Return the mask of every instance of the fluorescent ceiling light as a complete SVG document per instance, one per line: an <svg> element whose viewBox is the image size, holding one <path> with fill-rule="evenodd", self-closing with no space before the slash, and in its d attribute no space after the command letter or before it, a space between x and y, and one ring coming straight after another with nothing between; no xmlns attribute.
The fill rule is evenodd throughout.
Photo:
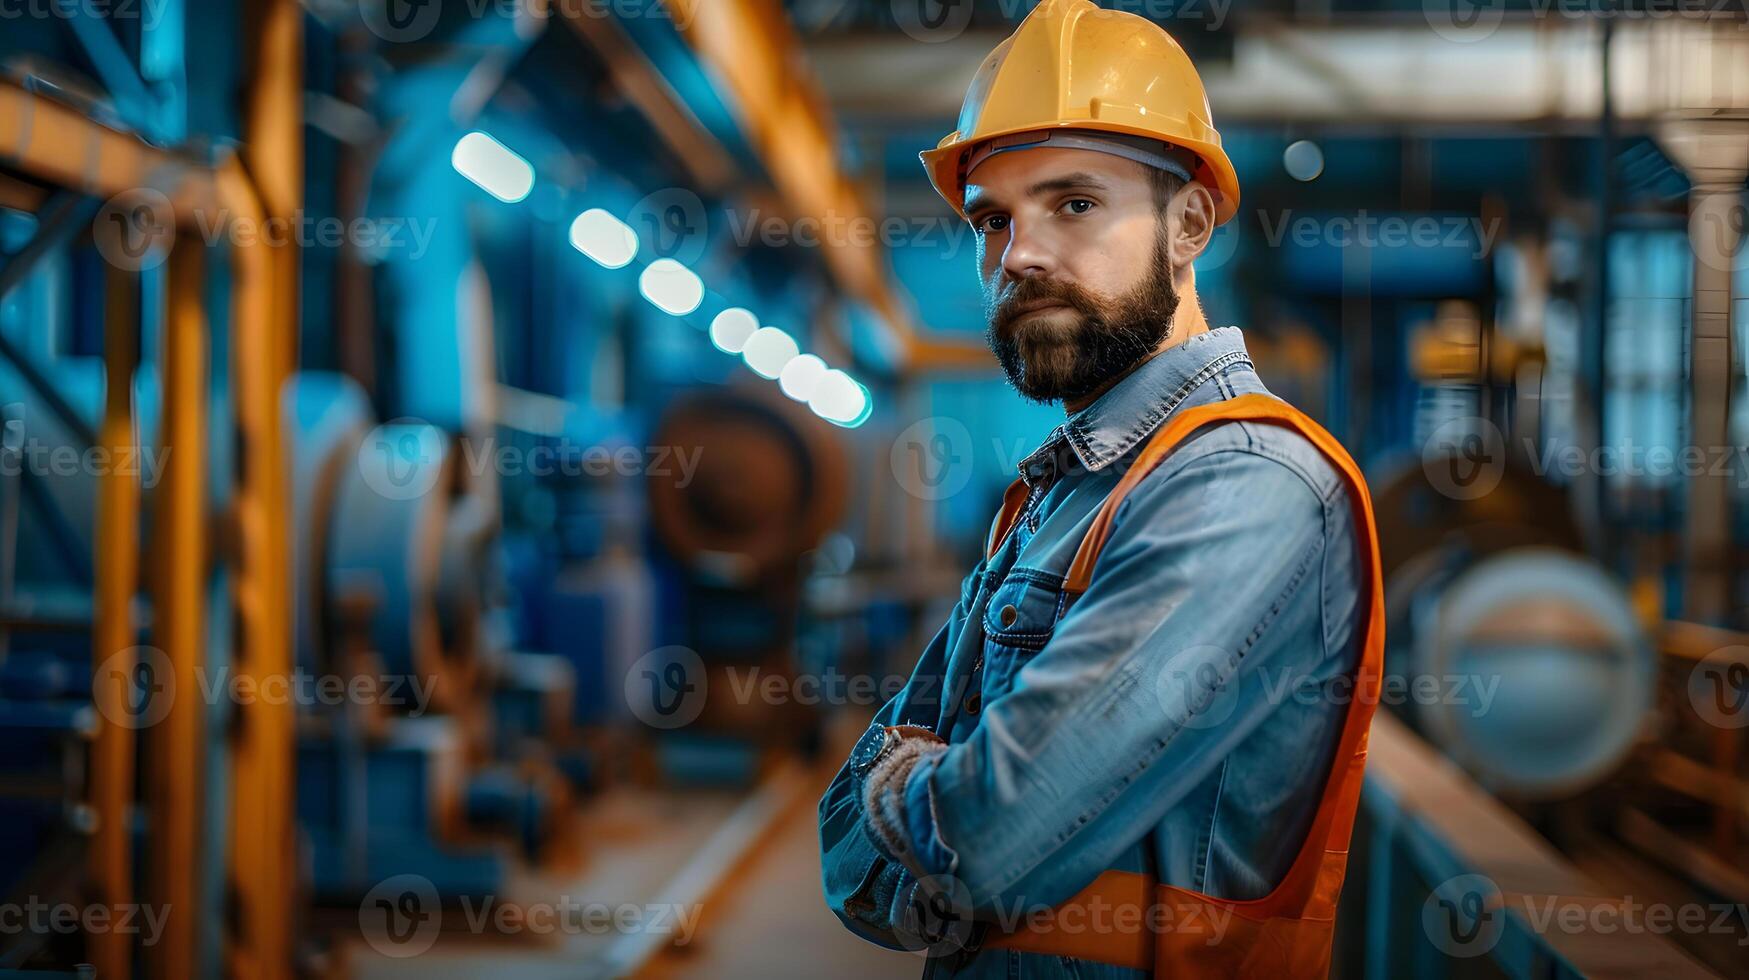
<svg viewBox="0 0 1749 980"><path fill-rule="evenodd" d="M516 203L526 198L532 189L535 177L533 167L522 157L486 133L475 131L465 135L455 144L450 162L456 171L501 201L508 203Z"/></svg>
<svg viewBox="0 0 1749 980"><path fill-rule="evenodd" d="M637 254L639 242L636 232L610 213L598 208L585 211L576 217L570 227L569 240L575 248L605 268L618 269L630 263Z"/></svg>

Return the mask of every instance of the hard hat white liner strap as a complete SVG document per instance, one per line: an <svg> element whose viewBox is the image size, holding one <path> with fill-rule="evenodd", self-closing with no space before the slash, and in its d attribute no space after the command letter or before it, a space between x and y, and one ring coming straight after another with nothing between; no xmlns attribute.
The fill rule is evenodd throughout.
<svg viewBox="0 0 1749 980"><path fill-rule="evenodd" d="M1114 155L1165 171L1186 182L1192 181L1196 162L1195 154L1161 140L1125 134L1112 134L1070 129L1055 129L1012 134L993 138L980 145L967 155L963 176L968 176L983 162L994 155L1019 150L1046 148L1080 149Z"/></svg>

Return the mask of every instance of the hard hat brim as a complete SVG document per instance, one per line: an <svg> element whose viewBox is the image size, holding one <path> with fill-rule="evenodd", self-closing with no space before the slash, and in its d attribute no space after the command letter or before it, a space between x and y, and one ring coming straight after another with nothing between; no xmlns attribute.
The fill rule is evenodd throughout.
<svg viewBox="0 0 1749 980"><path fill-rule="evenodd" d="M1003 131L979 134L975 139L960 139L956 131L935 149L921 152L919 156L935 189L961 218L965 219L962 163L974 146L991 139L1023 132L1068 129L1115 133L1161 139L1160 133L1141 128L1092 120L1073 120L1053 125L1030 125ZM1194 153L1199 161L1195 177L1214 193L1216 225L1223 224L1236 214L1239 201L1239 188L1236 170L1219 144L1189 139L1161 140Z"/></svg>

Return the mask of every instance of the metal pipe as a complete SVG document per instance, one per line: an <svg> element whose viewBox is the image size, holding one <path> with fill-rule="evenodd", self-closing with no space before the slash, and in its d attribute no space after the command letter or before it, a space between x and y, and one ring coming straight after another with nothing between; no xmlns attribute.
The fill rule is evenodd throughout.
<svg viewBox="0 0 1749 980"><path fill-rule="evenodd" d="M190 222L197 211L216 202L212 170L196 160L151 146L134 135L99 125L77 109L0 80L0 161L55 184L101 198L153 188L167 195L180 223Z"/></svg>
<svg viewBox="0 0 1749 980"><path fill-rule="evenodd" d="M130 814L134 782L134 731L126 722L135 702L137 656L132 602L138 578L138 538L139 488L136 480L118 467L107 467L97 477L93 643L94 701L111 709L97 712L97 732L92 743L90 803L97 819L90 852L93 905L114 911L129 907L133 900ZM138 361L138 284L135 275L112 267L109 271L105 326L106 397L98 439L113 459L136 450L132 399L134 374ZM131 952L127 934L117 930L101 930L90 936L90 956L99 976L124 980L131 975ZM163 682L145 677L146 684Z"/></svg>
<svg viewBox="0 0 1749 980"><path fill-rule="evenodd" d="M1581 373L1586 382L1581 410L1588 419L1594 445L1586 448L1597 450L1608 443L1605 404L1609 386L1607 349L1610 296L1610 242L1614 214L1613 191L1613 156L1615 144L1615 121L1613 111L1613 78L1610 70L1615 18L1603 18L1599 47L1599 77L1600 81L1596 178L1598 184L1592 292L1593 315L1588 318L1589 331L1581 336ZM1607 518L1610 513L1610 481L1599 479L1592 481L1595 497L1590 510L1599 519L1588 529L1598 543L1604 562L1612 567L1617 560L1615 543L1619 536Z"/></svg>
<svg viewBox="0 0 1749 980"><path fill-rule="evenodd" d="M49 198L36 213L37 227L31 238L0 270L0 300L4 298L26 278L44 256L57 252L89 219L94 207L89 200L74 192L60 191Z"/></svg>
<svg viewBox="0 0 1749 980"><path fill-rule="evenodd" d="M61 394L53 383L25 351L16 346L4 334L0 332L0 356L11 362L21 377L81 445L80 449L97 445L99 436L86 420Z"/></svg>
<svg viewBox="0 0 1749 980"><path fill-rule="evenodd" d="M1661 145L1691 178L1689 239L1694 261L1688 373L1690 385L1688 445L1710 455L1731 447L1730 402L1733 374L1731 319L1733 267L1743 242L1741 190L1749 165L1749 108L1735 111L1693 110L1669 117L1657 128ZM1727 472L1710 472L1689 478L1686 510L1684 616L1695 622L1720 624L1733 601L1729 590L1731 501Z"/></svg>
<svg viewBox="0 0 1749 980"><path fill-rule="evenodd" d="M58 0L61 22L73 35L102 80L118 113L132 126L154 137L160 136L158 100L150 92L107 21L88 5L70 0Z"/></svg>
<svg viewBox="0 0 1749 980"><path fill-rule="evenodd" d="M234 246L232 313L234 335L231 370L238 443L242 448L233 509L236 522L236 569L231 583L240 643L234 655L238 683L257 683L290 670L290 618L284 585L290 580L290 563L284 545L285 486L277 404L280 374L271 362L274 347L275 293L272 260L264 244ZM287 909L291 890L290 825L291 708L258 701L239 707L233 737L230 855L230 885L238 909L226 954L228 970L241 979L283 976L289 952ZM239 221L261 221L264 212L241 165L234 161L220 172L221 194Z"/></svg>
<svg viewBox="0 0 1749 980"><path fill-rule="evenodd" d="M174 248L169 259L169 306L162 361L164 375L162 441L170 450L155 502L152 582L156 583L156 644L169 659L174 689L185 694L173 699L152 740L147 785L148 803L154 815L153 846L147 860L149 894L167 911L160 941L144 950L149 974L155 977L196 977L195 931L202 927L198 877L203 808L205 699L189 695L202 690L200 672L206 660L207 506L209 327L203 299L204 245L189 235Z"/></svg>
<svg viewBox="0 0 1749 980"><path fill-rule="evenodd" d="M294 246L257 245L234 247L233 386L241 459L236 503L238 558L235 590L242 648L237 651L238 678L287 677L292 670L289 518L290 500L280 408L281 388L295 359L298 316L298 257ZM292 955L292 904L296 882L293 841L294 716L292 706L259 701L243 710L236 733L232 806L231 885L240 907L226 965L240 979L289 977ZM231 160L219 175L220 196L240 219L290 218L299 205L302 182L302 11L296 0L263 0L245 30L252 41L244 160Z"/></svg>

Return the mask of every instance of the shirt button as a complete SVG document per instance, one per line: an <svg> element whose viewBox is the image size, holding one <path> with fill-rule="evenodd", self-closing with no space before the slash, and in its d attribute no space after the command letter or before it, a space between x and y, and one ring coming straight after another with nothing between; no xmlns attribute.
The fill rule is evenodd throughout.
<svg viewBox="0 0 1749 980"><path fill-rule="evenodd" d="M1001 626L1005 628L1010 627L1018 620L1018 610L1013 604L1003 606L999 613L999 619Z"/></svg>

